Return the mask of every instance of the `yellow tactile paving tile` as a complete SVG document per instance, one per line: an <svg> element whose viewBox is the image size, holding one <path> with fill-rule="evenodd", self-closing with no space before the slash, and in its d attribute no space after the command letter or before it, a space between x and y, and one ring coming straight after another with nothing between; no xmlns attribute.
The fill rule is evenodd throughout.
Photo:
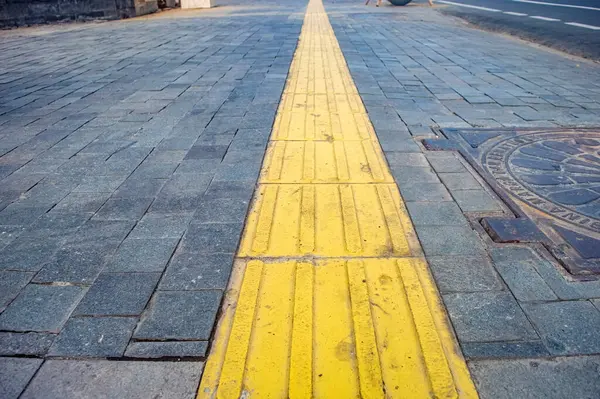
<svg viewBox="0 0 600 399"><path fill-rule="evenodd" d="M345 114L322 112L300 111L298 112L284 112L278 113L274 125L272 135L272 140L319 140L324 141L347 140L375 140L375 134L366 113L353 113Z"/></svg>
<svg viewBox="0 0 600 399"><path fill-rule="evenodd" d="M359 95L350 93L335 94L335 93L314 94L300 93L284 93L282 97L278 110L279 113L303 112L305 111L315 113L336 113L340 114L359 113L366 113Z"/></svg>
<svg viewBox="0 0 600 399"><path fill-rule="evenodd" d="M243 257L288 257L312 255L330 257L361 256L417 256L421 254L409 217L405 210L395 184L265 184L258 187L253 208L248 217L238 256Z"/></svg>
<svg viewBox="0 0 600 399"><path fill-rule="evenodd" d="M278 111L253 204L247 220L230 284L197 396L203 398L476 398L477 394L445 313L401 197L388 168L375 134L320 0L310 0L299 42Z"/></svg>
<svg viewBox="0 0 600 399"><path fill-rule="evenodd" d="M293 260L273 262L251 260L246 263L238 261L237 267L245 272L242 282L238 278L229 293L238 304L235 314L229 313L223 326L227 330L206 366L206 373L199 390L199 398L436 398L476 397L466 366L454 341L445 332L448 326L437 292L430 283L431 279L425 262L419 258L372 258L368 259L331 259L315 261Z"/></svg>
<svg viewBox="0 0 600 399"><path fill-rule="evenodd" d="M376 142L369 140L365 141L271 141L267 153L260 179L261 183L389 183L394 181L386 165L380 149Z"/></svg>

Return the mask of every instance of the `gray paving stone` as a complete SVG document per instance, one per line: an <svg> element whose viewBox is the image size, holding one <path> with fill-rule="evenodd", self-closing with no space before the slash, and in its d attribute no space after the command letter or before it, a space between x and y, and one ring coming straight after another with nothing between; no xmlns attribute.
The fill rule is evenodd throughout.
<svg viewBox="0 0 600 399"><path fill-rule="evenodd" d="M417 201L432 201L436 202L443 201L452 201L452 198L444 185L440 183L424 183L422 184L398 185L403 198L406 202Z"/></svg>
<svg viewBox="0 0 600 399"><path fill-rule="evenodd" d="M152 198L112 198L107 200L94 217L95 220L140 220L154 199Z"/></svg>
<svg viewBox="0 0 600 399"><path fill-rule="evenodd" d="M122 356L125 350L137 322L137 318L125 317L74 317L69 320L55 340L48 353L49 356L72 357L117 357Z"/></svg>
<svg viewBox="0 0 600 399"><path fill-rule="evenodd" d="M34 274L35 273L12 271L0 271L0 312L15 298L23 287L30 281Z"/></svg>
<svg viewBox="0 0 600 399"><path fill-rule="evenodd" d="M600 281L567 281L559 270L559 266L542 259L532 250L528 248L513 246L503 248L505 251L493 251L494 258L505 260L517 260L520 262L524 262L532 266L559 298L564 300L581 299L596 298L600 297Z"/></svg>
<svg viewBox="0 0 600 399"><path fill-rule="evenodd" d="M0 250L15 240L24 231L24 227L20 226L0 226Z"/></svg>
<svg viewBox="0 0 600 399"><path fill-rule="evenodd" d="M0 329L11 331L19 331L58 332L85 293L85 288L73 286L28 285L23 289L19 295L6 309L0 316Z"/></svg>
<svg viewBox="0 0 600 399"><path fill-rule="evenodd" d="M73 191L75 192L88 193L95 193L112 192L116 190L123 182L126 178L126 176L112 175L93 175L89 176L85 176L82 183L77 186Z"/></svg>
<svg viewBox="0 0 600 399"><path fill-rule="evenodd" d="M203 366L203 362L159 362L125 361L119 362L111 361L51 360L46 361L22 395L22 399L30 399L42 397L50 399L105 398L135 399L142 397L150 397L158 399L189 399L195 395Z"/></svg>
<svg viewBox="0 0 600 399"><path fill-rule="evenodd" d="M165 238L180 238L186 229L193 215L189 213L171 214L153 213L146 213L143 218L139 221L134 229L128 237L131 238L152 238L156 239Z"/></svg>
<svg viewBox="0 0 600 399"><path fill-rule="evenodd" d="M460 342L483 342L529 340L539 340L537 334L521 309L510 293L505 291L494 292L456 293L443 295L443 299Z"/></svg>
<svg viewBox="0 0 600 399"><path fill-rule="evenodd" d="M403 167L407 166L418 167L428 167L429 165L426 158L423 154L417 153L397 152L387 151L385 155L390 166L393 167Z"/></svg>
<svg viewBox="0 0 600 399"><path fill-rule="evenodd" d="M484 190L453 190L452 195L459 206L464 212L487 212L502 211L502 209L498 202Z"/></svg>
<svg viewBox="0 0 600 399"><path fill-rule="evenodd" d="M160 277L160 273L101 273L86 294L73 313L73 315L80 316L133 316L140 315L143 311L155 288Z"/></svg>
<svg viewBox="0 0 600 399"><path fill-rule="evenodd" d="M158 239L128 239L123 242L112 259L106 267L104 271L109 272L162 272L165 268L174 251L179 239L177 238L162 238Z"/></svg>
<svg viewBox="0 0 600 399"><path fill-rule="evenodd" d="M426 256L474 255L481 255L484 249L479 237L469 226L422 226L416 225L416 231Z"/></svg>
<svg viewBox="0 0 600 399"><path fill-rule="evenodd" d="M54 209L52 211L44 215L35 222L19 236L26 239L32 238L41 239L55 238L60 239L76 232L90 217L90 215L85 213L61 212L55 212Z"/></svg>
<svg viewBox="0 0 600 399"><path fill-rule="evenodd" d="M222 295L222 290L205 290L203 291L158 291L153 298L134 334L134 339L153 340L208 340L219 308Z"/></svg>
<svg viewBox="0 0 600 399"><path fill-rule="evenodd" d="M448 225L465 226L469 224L461 211L455 203L447 201L448 202L408 202L407 207L413 223L417 225L433 226L440 225Z"/></svg>
<svg viewBox="0 0 600 399"><path fill-rule="evenodd" d="M212 181L203 197L205 199L234 198L238 198L249 201L251 199L255 189L255 182L238 182L216 181Z"/></svg>
<svg viewBox="0 0 600 399"><path fill-rule="evenodd" d="M116 241L99 241L96 243L89 243L75 244L62 247L57 252L43 267L35 276L33 281L39 283L52 283L56 282L65 283L65 282L91 285L105 265L107 261L117 248L119 243Z"/></svg>
<svg viewBox="0 0 600 399"><path fill-rule="evenodd" d="M541 357L546 357L551 355L541 341L530 341L528 342L486 342L462 343L461 348L464 356L468 359L510 358Z"/></svg>
<svg viewBox="0 0 600 399"><path fill-rule="evenodd" d="M92 244L104 241L114 241L121 242L129 233L135 224L135 221L112 221L98 220L90 219L74 234L66 239L66 245L71 245L87 243L92 243Z"/></svg>
<svg viewBox="0 0 600 399"><path fill-rule="evenodd" d="M384 135L381 131L378 131L377 134L379 142L384 152L390 152L388 151L399 152L413 152L417 153L421 152L420 147L415 142L412 138L406 138L402 139L389 137L392 135L388 133Z"/></svg>
<svg viewBox="0 0 600 399"><path fill-rule="evenodd" d="M207 199L203 199L192 219L192 223L240 223L244 221L248 208L249 203L247 200L238 198L229 198Z"/></svg>
<svg viewBox="0 0 600 399"><path fill-rule="evenodd" d="M530 262L526 260L522 260L518 257L511 259L511 252L510 248L494 248L491 252L491 256L498 271L518 301L549 301L558 299L552 290L538 273Z"/></svg>
<svg viewBox="0 0 600 399"><path fill-rule="evenodd" d="M51 206L24 206L18 203L14 203L9 205L0 212L0 224L7 225L29 225L48 211Z"/></svg>
<svg viewBox="0 0 600 399"><path fill-rule="evenodd" d="M178 358L185 357L200 358L205 357L208 346L208 341L169 341L165 342L133 342L128 345L125 356L135 358L160 359L163 358Z"/></svg>
<svg viewBox="0 0 600 399"><path fill-rule="evenodd" d="M72 192L60 201L53 210L57 212L84 212L95 213L106 201L110 196L111 193L87 192Z"/></svg>
<svg viewBox="0 0 600 399"><path fill-rule="evenodd" d="M499 277L490 261L486 257L452 256L437 256L433 257L428 257L427 260L434 276L437 286L441 293L502 290L503 286Z"/></svg>
<svg viewBox="0 0 600 399"><path fill-rule="evenodd" d="M592 354L600 353L600 312L588 301L566 301L562 302L555 302L532 304L524 304L523 307L529 318L533 322L550 352L555 355L569 355Z"/></svg>
<svg viewBox="0 0 600 399"><path fill-rule="evenodd" d="M218 223L196 224L191 224L185 234L183 238L181 247L183 251L208 254L213 253L235 253L238 245L243 226L243 221L238 223Z"/></svg>
<svg viewBox="0 0 600 399"><path fill-rule="evenodd" d="M0 357L0 396L4 399L17 399L27 386L29 382L43 362L41 359L9 358Z"/></svg>
<svg viewBox="0 0 600 399"><path fill-rule="evenodd" d="M407 185L421 183L438 183L439 181L437 176L430 167L420 167L404 166L400 167L390 166L392 174L398 185Z"/></svg>
<svg viewBox="0 0 600 399"><path fill-rule="evenodd" d="M5 356L12 356L16 355L27 356L44 356L47 352L56 336L56 334L31 332L25 333L0 332L0 355Z"/></svg>
<svg viewBox="0 0 600 399"><path fill-rule="evenodd" d="M455 190L476 190L481 189L481 186L477 180L468 172L462 173L439 173L438 176L450 191L452 192Z"/></svg>
<svg viewBox="0 0 600 399"><path fill-rule="evenodd" d="M159 285L159 289L164 290L189 290L212 289L225 289L232 269L233 259L233 254L203 255L192 253L181 252L176 254L167 269Z"/></svg>
<svg viewBox="0 0 600 399"><path fill-rule="evenodd" d="M483 360L469 362L469 366L481 399L511 399L516 398L531 399L554 398L596 398L600 389L600 381L597 377L600 364L600 356L589 356L585 357L571 357L551 359L494 360Z"/></svg>
<svg viewBox="0 0 600 399"><path fill-rule="evenodd" d="M157 195L157 193L161 191L167 179L150 178L136 174L137 171L130 175L127 179L113 194L112 199L132 199L132 200L144 197L147 198L151 198Z"/></svg>

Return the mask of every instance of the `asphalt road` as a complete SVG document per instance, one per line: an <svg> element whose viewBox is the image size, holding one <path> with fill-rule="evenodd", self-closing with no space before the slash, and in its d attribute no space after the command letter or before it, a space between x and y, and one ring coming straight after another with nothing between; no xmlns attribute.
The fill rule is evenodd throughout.
<svg viewBox="0 0 600 399"><path fill-rule="evenodd" d="M573 54L600 61L600 0L447 0L434 0L437 4L446 6L442 11L449 14L457 16L485 29L504 32Z"/></svg>

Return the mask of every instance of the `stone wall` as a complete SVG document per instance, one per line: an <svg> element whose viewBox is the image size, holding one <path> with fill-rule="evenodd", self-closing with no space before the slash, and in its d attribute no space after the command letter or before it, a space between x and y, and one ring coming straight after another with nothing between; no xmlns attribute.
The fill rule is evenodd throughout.
<svg viewBox="0 0 600 399"><path fill-rule="evenodd" d="M61 21L95 19L110 19L127 18L147 14L157 10L157 0L0 0L0 27L8 27Z"/></svg>

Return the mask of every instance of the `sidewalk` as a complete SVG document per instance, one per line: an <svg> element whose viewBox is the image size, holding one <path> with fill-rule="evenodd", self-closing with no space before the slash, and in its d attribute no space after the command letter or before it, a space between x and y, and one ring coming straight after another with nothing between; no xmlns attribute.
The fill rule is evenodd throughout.
<svg viewBox="0 0 600 399"><path fill-rule="evenodd" d="M600 197L597 179L600 128L567 133L564 128L600 126L600 66L474 29L419 4L408 7L369 7L349 1L303 3L259 0L202 11L175 11L129 21L0 31L0 357L0 397L141 397L190 398L226 386L230 397L301 394L329 397L328 388L344 397L394 395L390 387L419 398L418 390L469 395L472 381L481 397L597 397L600 393L600 283L597 279ZM522 146L502 160L514 178L537 197L527 197L490 171L485 158L507 137ZM375 274L394 269L408 291L389 298L409 318L397 319L377 296L386 285ZM534 210L543 200L580 218L556 211L551 218ZM528 223L525 228L512 230L514 218ZM396 365L400 350L415 353Z"/></svg>

